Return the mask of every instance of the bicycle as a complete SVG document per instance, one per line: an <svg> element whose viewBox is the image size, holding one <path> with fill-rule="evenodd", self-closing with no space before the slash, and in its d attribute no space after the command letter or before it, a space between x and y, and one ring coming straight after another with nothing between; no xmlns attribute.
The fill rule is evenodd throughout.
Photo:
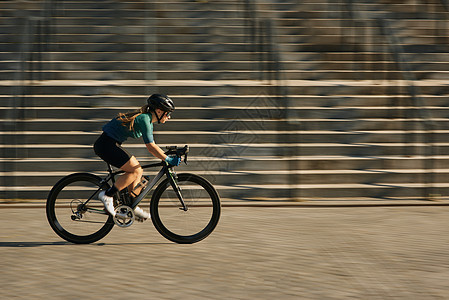
<svg viewBox="0 0 449 300"><path fill-rule="evenodd" d="M176 174L173 167L163 162L143 165L143 169L154 167L162 167L158 173L142 190L135 199L130 196L127 188L117 193L114 197L115 217L105 212L103 203L98 199L98 193L102 190L110 187L110 183L114 184L116 176L125 172L123 171L114 171L108 163L108 174L105 178L89 173L76 173L66 176L57 182L51 190L48 196L46 206L46 213L48 221L51 227L60 237L69 242L80 244L86 244L95 242L103 238L113 229L114 225L124 228L131 226L136 219L133 209L139 204L165 175L166 178L159 183L151 196L150 207L151 220L158 232L167 239L176 243L187 244L199 242L212 233L219 221L221 210L220 198L217 191L209 181L198 175L187 173ZM189 151L188 145L182 148L175 146L168 146L165 154L183 156L186 164Z"/></svg>

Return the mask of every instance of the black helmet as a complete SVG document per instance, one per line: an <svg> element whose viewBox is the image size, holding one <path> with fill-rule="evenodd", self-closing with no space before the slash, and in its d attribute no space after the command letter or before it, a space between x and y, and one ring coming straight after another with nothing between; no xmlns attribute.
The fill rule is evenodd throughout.
<svg viewBox="0 0 449 300"><path fill-rule="evenodd" d="M149 110L153 111L158 108L166 112L173 112L175 109L174 103L172 99L165 95L157 94L153 94L147 99L148 107L149 105Z"/></svg>

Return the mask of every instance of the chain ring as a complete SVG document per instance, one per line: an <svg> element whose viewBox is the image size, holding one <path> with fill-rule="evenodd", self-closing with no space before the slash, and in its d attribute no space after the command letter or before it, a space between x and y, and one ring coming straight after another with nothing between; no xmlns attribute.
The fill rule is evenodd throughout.
<svg viewBox="0 0 449 300"><path fill-rule="evenodd" d="M122 206L118 206L115 210L115 215L113 218L114 223L118 226L124 228L131 226L134 223L135 219L135 215L133 210L131 207L124 205L120 205Z"/></svg>

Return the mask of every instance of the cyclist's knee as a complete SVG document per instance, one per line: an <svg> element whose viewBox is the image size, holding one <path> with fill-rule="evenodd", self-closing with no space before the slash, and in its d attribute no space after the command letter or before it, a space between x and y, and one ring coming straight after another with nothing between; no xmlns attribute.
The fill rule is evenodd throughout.
<svg viewBox="0 0 449 300"><path fill-rule="evenodd" d="M130 160L120 168L128 174L131 174L137 176L143 173L143 171L140 164L134 156L132 156Z"/></svg>
<svg viewBox="0 0 449 300"><path fill-rule="evenodd" d="M136 169L126 171L126 174L134 180L135 180L142 177L143 173L143 172L142 168L138 167L139 168L134 168Z"/></svg>

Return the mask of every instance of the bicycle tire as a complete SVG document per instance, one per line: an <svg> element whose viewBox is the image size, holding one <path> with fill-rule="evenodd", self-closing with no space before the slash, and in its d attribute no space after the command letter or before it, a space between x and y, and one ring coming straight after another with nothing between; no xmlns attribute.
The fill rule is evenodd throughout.
<svg viewBox="0 0 449 300"><path fill-rule="evenodd" d="M102 202L93 198L89 203L81 218L73 220L75 206L85 202L100 186L101 178L95 175L87 173L74 173L63 178L57 182L48 195L46 206L46 211L47 219L54 232L66 241L78 244L86 244L95 242L106 236L114 227L114 223L111 216L104 211ZM104 187L108 187L107 183Z"/></svg>
<svg viewBox="0 0 449 300"><path fill-rule="evenodd" d="M153 224L159 233L167 239L174 242L182 244L190 244L198 242L210 235L217 225L221 214L221 207L219 195L211 183L204 178L194 174L184 173L178 175L177 181L182 190L183 197L188 207L187 212L181 209L182 206L173 189L168 178L164 179L158 186L153 194L150 205L150 211Z"/></svg>

